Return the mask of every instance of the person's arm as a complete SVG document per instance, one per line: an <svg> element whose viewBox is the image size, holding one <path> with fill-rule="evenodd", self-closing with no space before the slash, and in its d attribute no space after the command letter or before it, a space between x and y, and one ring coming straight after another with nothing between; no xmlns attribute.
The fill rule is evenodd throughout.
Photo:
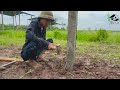
<svg viewBox="0 0 120 90"><path fill-rule="evenodd" d="M43 43L47 48L49 44L50 43L42 38L43 37L40 38L37 36L36 35L34 32L36 27L37 27L36 23L35 22L31 22L26 32L26 39L28 40L32 40L40 42L38 43Z"/></svg>

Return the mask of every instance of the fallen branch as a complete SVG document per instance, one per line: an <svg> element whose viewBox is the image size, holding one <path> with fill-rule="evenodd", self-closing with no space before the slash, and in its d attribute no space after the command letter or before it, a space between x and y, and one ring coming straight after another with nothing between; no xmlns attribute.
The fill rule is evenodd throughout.
<svg viewBox="0 0 120 90"><path fill-rule="evenodd" d="M34 72L32 71L35 71L30 69L29 71L19 78L20 79L21 79L27 75L28 74Z"/></svg>
<svg viewBox="0 0 120 90"><path fill-rule="evenodd" d="M12 64L16 62L17 61L12 61L12 62L5 64L1 66L0 67L5 67Z"/></svg>
<svg viewBox="0 0 120 90"><path fill-rule="evenodd" d="M0 67L0 71L6 70L6 68L5 67L12 64L16 62L17 61L12 61L12 62L5 64L1 66Z"/></svg>
<svg viewBox="0 0 120 90"><path fill-rule="evenodd" d="M74 74L73 74L69 72L67 73L72 76L72 80L74 78Z"/></svg>

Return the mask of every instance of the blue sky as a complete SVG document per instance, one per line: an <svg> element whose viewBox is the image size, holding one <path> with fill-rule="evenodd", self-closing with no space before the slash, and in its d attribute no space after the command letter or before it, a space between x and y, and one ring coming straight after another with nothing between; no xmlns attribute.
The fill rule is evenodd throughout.
<svg viewBox="0 0 120 90"><path fill-rule="evenodd" d="M107 14L109 13L110 15L115 14L119 16L120 16L120 11L79 11L78 14L78 29L88 29L88 28L92 29L96 29L103 28L113 30L120 30L120 23L118 24L109 24L108 20L107 19ZM57 22L60 23L64 23L67 25L64 27L67 27L68 17L68 11L53 11L54 17L57 18ZM23 14L22 16L21 14L21 24L26 25L30 23L30 21L26 19L30 18L30 16L28 15ZM4 23L7 24L12 24L12 17L11 17L4 15ZM41 11L23 11L34 15L37 17L39 15ZM17 25L18 23L18 15L17 17ZM1 16L0 18L0 24L1 22Z"/></svg>

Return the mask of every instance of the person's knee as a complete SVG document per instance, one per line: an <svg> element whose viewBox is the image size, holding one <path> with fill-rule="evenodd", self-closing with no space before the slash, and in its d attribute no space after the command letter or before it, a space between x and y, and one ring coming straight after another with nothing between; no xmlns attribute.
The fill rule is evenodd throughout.
<svg viewBox="0 0 120 90"><path fill-rule="evenodd" d="M22 59L25 61L26 61L30 58L26 55L28 54L24 51L22 51L21 54Z"/></svg>
<svg viewBox="0 0 120 90"><path fill-rule="evenodd" d="M51 38L47 39L48 42L53 43L53 40L54 39Z"/></svg>
<svg viewBox="0 0 120 90"><path fill-rule="evenodd" d="M37 49L34 47L27 49L22 51L21 53L21 57L22 57L24 61L31 59L34 59L34 61L37 54Z"/></svg>
<svg viewBox="0 0 120 90"><path fill-rule="evenodd" d="M21 56L23 59L23 60L27 61L26 60L30 59L30 58L35 56L36 50L37 50L36 43L32 42L30 43L22 50L21 55ZM33 56L33 55L34 55L34 56Z"/></svg>

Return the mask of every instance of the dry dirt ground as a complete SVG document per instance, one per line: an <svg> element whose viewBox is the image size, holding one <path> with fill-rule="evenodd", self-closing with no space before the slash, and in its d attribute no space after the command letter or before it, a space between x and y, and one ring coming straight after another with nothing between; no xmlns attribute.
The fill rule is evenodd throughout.
<svg viewBox="0 0 120 90"><path fill-rule="evenodd" d="M64 49L60 55L57 55L55 51L50 51L50 53L49 54L45 54L45 59L48 61L44 62L40 62L40 63L42 66L42 68L39 68L39 67L35 69L31 68L27 63L28 62L16 62L16 63L9 66L8 66L6 70L0 71L0 79L120 79L120 66L109 61L105 60L96 60L92 57L88 55L81 55L78 57L76 57L75 65L74 66L74 70L70 72L64 70L66 58L65 54L66 52ZM0 48L0 57L13 57L20 58L20 54L19 54L21 49L16 47L12 47L10 48ZM6 62L0 61L0 66L9 62Z"/></svg>

